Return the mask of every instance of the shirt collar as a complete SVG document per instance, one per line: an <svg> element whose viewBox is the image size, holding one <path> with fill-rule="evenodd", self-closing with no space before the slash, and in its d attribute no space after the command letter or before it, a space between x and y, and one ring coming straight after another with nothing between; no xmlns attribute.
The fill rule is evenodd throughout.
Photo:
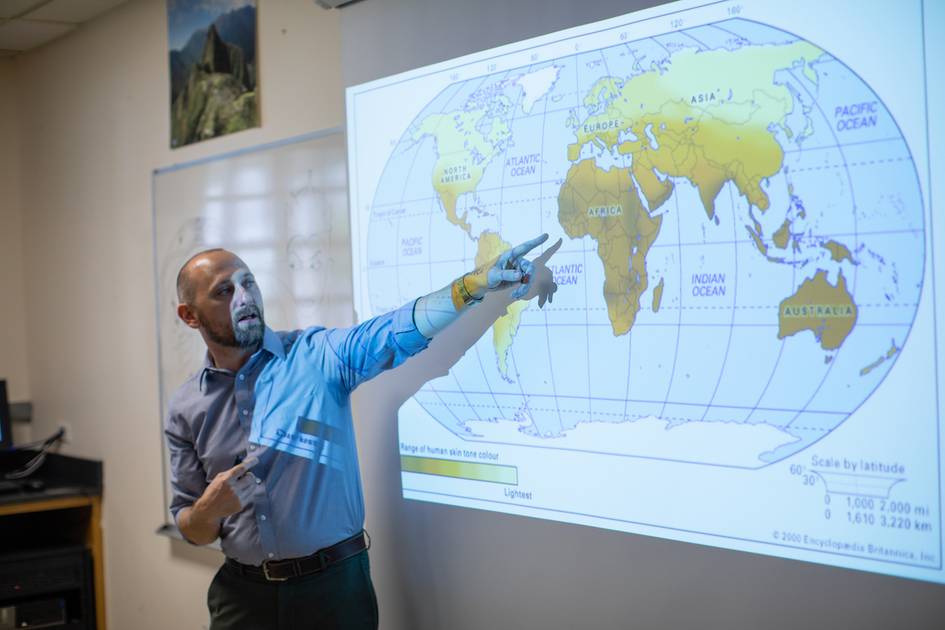
<svg viewBox="0 0 945 630"><path fill-rule="evenodd" d="M285 360L285 350L282 342L280 338L273 330L266 326L264 331L264 335L261 349L267 351L271 354L281 359ZM209 351L207 351L204 357L199 378L199 387L202 392L204 388L206 376L210 372L218 372L223 374L234 375L232 371L214 366Z"/></svg>
<svg viewBox="0 0 945 630"><path fill-rule="evenodd" d="M262 348L268 351L275 356L281 359L285 360L285 350L281 339L273 330L266 326L265 329Z"/></svg>

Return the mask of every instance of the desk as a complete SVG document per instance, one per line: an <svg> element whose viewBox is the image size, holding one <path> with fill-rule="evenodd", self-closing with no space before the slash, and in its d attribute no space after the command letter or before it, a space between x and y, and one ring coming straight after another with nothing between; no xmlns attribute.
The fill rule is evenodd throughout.
<svg viewBox="0 0 945 630"><path fill-rule="evenodd" d="M0 495L0 552L14 555L27 552L41 553L49 549L72 547L87 549L91 557L93 593L89 599L94 602L96 630L105 630L103 541L101 527L102 503L101 463L52 454L41 469L33 477L42 480L46 486L42 491L22 492ZM3 460L19 454L5 454L0 459L1 470L10 470L10 463Z"/></svg>

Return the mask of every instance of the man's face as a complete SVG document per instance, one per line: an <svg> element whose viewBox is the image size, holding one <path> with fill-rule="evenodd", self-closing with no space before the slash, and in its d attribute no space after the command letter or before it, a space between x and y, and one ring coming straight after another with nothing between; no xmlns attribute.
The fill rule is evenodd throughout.
<svg viewBox="0 0 945 630"><path fill-rule="evenodd" d="M222 252L196 260L192 271L196 289L193 309L200 326L209 339L223 346L248 349L260 345L264 334L264 321L262 297L253 275L243 262L228 252Z"/></svg>

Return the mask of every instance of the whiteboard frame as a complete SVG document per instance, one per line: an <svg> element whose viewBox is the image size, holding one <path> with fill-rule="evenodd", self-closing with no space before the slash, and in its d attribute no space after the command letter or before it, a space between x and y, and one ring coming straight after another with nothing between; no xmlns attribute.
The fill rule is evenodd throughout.
<svg viewBox="0 0 945 630"><path fill-rule="evenodd" d="M156 188L157 180L160 176L194 167L247 155L276 149L286 146L337 135L342 136L342 144L347 152L347 140L344 124L283 139L251 146L154 169L151 176L152 269L153 273L153 288L156 341L158 409L158 420L161 439L162 499L164 520L155 530L156 534L179 540L186 540L174 521L168 518L170 511L168 487L169 481L167 444L164 438L164 420L166 413L164 398L164 387L162 343L160 306L161 302L158 251ZM345 197L350 218L350 194L346 191ZM346 181L344 185L348 186L348 163L345 159ZM220 550L219 540L207 546ZM352 272L352 292L354 274Z"/></svg>

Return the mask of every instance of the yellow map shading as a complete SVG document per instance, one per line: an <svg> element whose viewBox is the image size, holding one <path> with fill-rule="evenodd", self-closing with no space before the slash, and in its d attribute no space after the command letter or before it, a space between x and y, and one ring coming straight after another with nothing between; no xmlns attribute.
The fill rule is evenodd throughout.
<svg viewBox="0 0 945 630"><path fill-rule="evenodd" d="M893 358L898 353L900 349L897 345L894 338L893 340L892 338L890 347L885 354L879 356L876 360L865 366L860 371L860 375L864 376L868 374L885 362Z"/></svg>
<svg viewBox="0 0 945 630"><path fill-rule="evenodd" d="M827 249L831 255L831 259L836 262L840 262L846 260L852 263L854 262L850 251L846 246L834 240L830 240L823 244L823 248Z"/></svg>
<svg viewBox="0 0 945 630"><path fill-rule="evenodd" d="M626 79L610 76L599 79L587 92L583 104L595 114L575 126L576 141L567 147L568 159L573 163L559 192L559 222L570 237L592 236L598 243L598 253L605 270L604 296L615 335L630 331L639 308L639 298L647 286L645 258L659 231L661 218L650 216L674 192L670 177L683 177L697 188L702 206L710 219L715 218L715 200L725 183L732 182L751 205L765 212L771 203L761 184L782 169L784 155L772 129L784 126L796 103L790 89L774 81L776 71L793 67L816 85L819 78L811 66L824 52L808 42L798 41L789 44L748 47L735 50L686 50L673 54L671 63ZM595 150L632 156L631 168L602 170L593 159L578 160L588 144ZM826 327L808 321L807 325L824 344L840 343L849 331L840 335L837 321ZM767 257L768 250L757 219L745 226L759 252ZM789 242L790 228L787 220L774 235L773 245L783 250ZM800 319L781 326L783 334L793 334L806 326ZM659 295L654 291L654 310L658 309Z"/></svg>
<svg viewBox="0 0 945 630"><path fill-rule="evenodd" d="M782 339L805 330L811 330L825 351L839 348L852 330L857 318L857 308L847 289L844 275L839 271L836 287L828 282L826 270L819 270L813 277L805 280L794 294L781 302L779 308L779 329L778 338Z"/></svg>
<svg viewBox="0 0 945 630"><path fill-rule="evenodd" d="M500 374L508 380L508 354L521 320L521 314L528 306L528 302L523 300L517 300L507 307L506 315L499 317L492 326L493 336L493 343L496 354L497 364ZM496 232L484 231L479 237L475 264L478 268L492 261L507 250L511 248L511 244L503 240Z"/></svg>
<svg viewBox="0 0 945 630"><path fill-rule="evenodd" d="M509 127L496 110L511 107L507 98L501 97L488 108L463 110L440 114L431 114L422 121L413 135L414 141L429 135L435 138L438 157L432 173L432 184L439 196L449 222L460 227L469 235L471 228L464 214L458 217L456 209L458 198L463 194L474 191L480 182L485 169L496 155L502 145L511 135ZM487 132L483 133L480 129L484 120L490 120Z"/></svg>
<svg viewBox="0 0 945 630"><path fill-rule="evenodd" d="M569 160L576 160L582 147L590 141L609 149L616 146L621 154L646 155L646 165L666 175L686 178L697 187L707 216L713 217L715 199L724 184L731 180L751 204L762 210L768 209L769 199L761 187L762 180L780 172L784 153L769 127L781 125L794 106L792 96L787 87L773 82L775 72L801 62L799 69L815 84L818 77L809 65L824 52L808 42L799 41L790 44L743 48L738 50L684 51L674 54L671 66L652 70L624 81L610 77L601 78L589 91L588 100L596 97L601 113L591 117L576 128L577 142L568 147ZM621 142L621 135L630 135L634 138Z"/></svg>
<svg viewBox="0 0 945 630"><path fill-rule="evenodd" d="M785 249L787 246L791 235L790 230L791 222L787 219L785 219L781 226L773 235L772 240L776 247L780 249Z"/></svg>
<svg viewBox="0 0 945 630"><path fill-rule="evenodd" d="M659 282L654 289L652 299L652 311L655 313L659 312L660 307L661 303L664 286L664 279L660 278Z"/></svg>
<svg viewBox="0 0 945 630"><path fill-rule="evenodd" d="M570 238L580 238L588 234L598 243L597 252L604 266L604 296L614 334L619 336L630 331L640 306L640 297L647 287L646 256L659 232L661 217L651 217L643 205L628 171L617 167L606 170L600 169L591 158L572 166L560 191L558 201L558 220Z"/></svg>

